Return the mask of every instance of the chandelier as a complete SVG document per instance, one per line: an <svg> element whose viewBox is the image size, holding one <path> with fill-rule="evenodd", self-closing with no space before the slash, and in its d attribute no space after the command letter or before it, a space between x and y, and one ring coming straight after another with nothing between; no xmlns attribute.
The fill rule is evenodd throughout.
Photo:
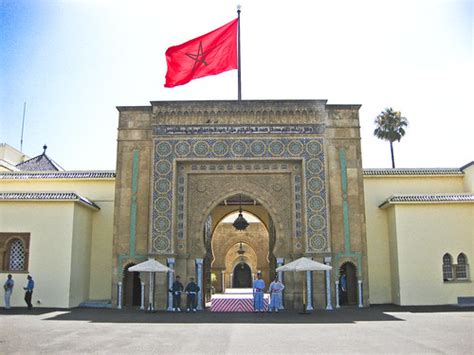
<svg viewBox="0 0 474 355"><path fill-rule="evenodd" d="M249 225L249 224L242 214L242 201L241 196L240 194L239 212L238 216L234 222L233 223L234 228L239 231L244 231Z"/></svg>

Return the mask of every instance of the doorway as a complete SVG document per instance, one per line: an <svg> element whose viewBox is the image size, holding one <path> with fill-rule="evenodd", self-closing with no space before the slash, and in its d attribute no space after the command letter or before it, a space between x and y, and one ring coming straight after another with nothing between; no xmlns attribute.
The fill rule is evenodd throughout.
<svg viewBox="0 0 474 355"><path fill-rule="evenodd" d="M131 263L124 268L123 287L124 296L123 301L124 306L141 306L141 281L139 272L129 272L128 269L136 264Z"/></svg>
<svg viewBox="0 0 474 355"><path fill-rule="evenodd" d="M350 262L345 262L340 268L340 305L346 305L351 306L357 304L357 270L355 265ZM343 275L345 275L346 281L346 291L342 291L342 286L343 280L342 282Z"/></svg>
<svg viewBox="0 0 474 355"><path fill-rule="evenodd" d="M251 288L252 286L252 279L251 270L248 264L247 263L243 263L241 262L236 265L233 271L233 280L232 287L235 288Z"/></svg>
<svg viewBox="0 0 474 355"><path fill-rule="evenodd" d="M216 205L209 215L204 224L203 233L204 244L206 248L206 253L204 259L204 289L206 293L206 302L210 300L211 290L217 294L224 293L227 288L252 288L252 274L261 271L265 281L269 283L271 270L273 270L276 263L276 259L273 254L273 250L275 243L275 234L272 220L267 210L257 200L250 196L242 194L236 194L228 197ZM239 229L233 225L240 213L248 224L245 228Z"/></svg>

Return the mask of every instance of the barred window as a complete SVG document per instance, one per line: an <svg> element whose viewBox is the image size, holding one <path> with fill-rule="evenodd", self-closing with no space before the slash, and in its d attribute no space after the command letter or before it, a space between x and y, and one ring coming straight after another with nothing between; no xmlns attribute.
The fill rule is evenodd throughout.
<svg viewBox="0 0 474 355"><path fill-rule="evenodd" d="M0 232L0 272L23 272L28 271L29 261L30 233L4 233Z"/></svg>
<svg viewBox="0 0 474 355"><path fill-rule="evenodd" d="M16 239L11 242L10 246L9 265L9 270L12 271L21 271L25 269L25 249L22 241L18 239Z"/></svg>
<svg viewBox="0 0 474 355"><path fill-rule="evenodd" d="M468 278L467 269L467 261L466 256L462 253L460 253L457 258L456 274L456 278L459 279L466 279Z"/></svg>
<svg viewBox="0 0 474 355"><path fill-rule="evenodd" d="M444 281L448 281L453 279L453 275L452 258L450 254L449 253L445 253L443 257L443 279Z"/></svg>

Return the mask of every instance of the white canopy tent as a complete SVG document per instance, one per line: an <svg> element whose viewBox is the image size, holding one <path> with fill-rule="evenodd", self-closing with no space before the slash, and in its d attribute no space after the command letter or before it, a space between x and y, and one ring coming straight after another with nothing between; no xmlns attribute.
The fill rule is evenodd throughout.
<svg viewBox="0 0 474 355"><path fill-rule="evenodd" d="M318 271L327 271L332 270L331 266L323 264L305 257L302 257L289 263L285 265L281 266L276 269L277 272L297 272ZM304 313L306 313L306 277L304 277L303 300Z"/></svg>
<svg viewBox="0 0 474 355"><path fill-rule="evenodd" d="M285 272L289 271L293 272L306 271L321 271L332 270L331 266L324 264L318 262L305 257L304 256L285 265L281 266L276 269L277 272Z"/></svg>
<svg viewBox="0 0 474 355"><path fill-rule="evenodd" d="M146 261L133 266L128 269L129 272L150 272L149 283L149 300L147 310L150 311L154 311L154 288L155 284L154 281L154 277L156 272L174 272L174 270L160 263L152 258L148 258L150 259Z"/></svg>

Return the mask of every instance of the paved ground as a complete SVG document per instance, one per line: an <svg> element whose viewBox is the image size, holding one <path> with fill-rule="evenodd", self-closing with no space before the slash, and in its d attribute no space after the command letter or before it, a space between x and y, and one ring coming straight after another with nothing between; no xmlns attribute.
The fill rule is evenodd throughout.
<svg viewBox="0 0 474 355"><path fill-rule="evenodd" d="M151 353L168 354L172 353L187 354L264 354L349 353L474 354L474 308L444 307L399 307L391 306L374 306L364 309L351 308L332 311L317 311L309 315L290 312L275 314L203 313L192 314L146 313L131 309L122 310L110 309L76 309L68 310L46 309L35 309L29 312L23 308L0 311L0 353L90 353Z"/></svg>

